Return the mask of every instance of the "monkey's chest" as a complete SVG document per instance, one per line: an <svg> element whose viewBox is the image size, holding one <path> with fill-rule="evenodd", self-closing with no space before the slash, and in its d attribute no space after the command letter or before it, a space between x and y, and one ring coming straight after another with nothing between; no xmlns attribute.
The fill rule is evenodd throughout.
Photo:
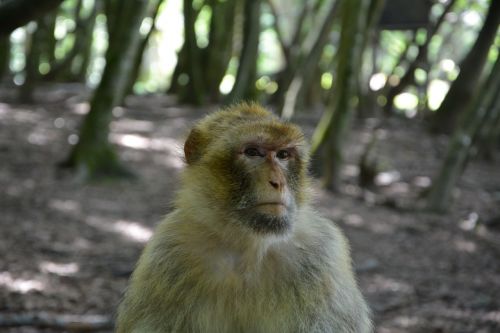
<svg viewBox="0 0 500 333"><path fill-rule="evenodd" d="M226 256L213 263L203 277L196 284L197 295L193 299L193 304L189 305L190 311L187 319L188 325L194 325L193 330L204 327L206 332L269 332L284 331L303 332L312 331L319 308L326 302L317 298L323 297L320 289L321 281L312 277L306 278L300 272L289 267L277 266L270 262L265 262L250 269L241 265L240 257L234 256Z"/></svg>

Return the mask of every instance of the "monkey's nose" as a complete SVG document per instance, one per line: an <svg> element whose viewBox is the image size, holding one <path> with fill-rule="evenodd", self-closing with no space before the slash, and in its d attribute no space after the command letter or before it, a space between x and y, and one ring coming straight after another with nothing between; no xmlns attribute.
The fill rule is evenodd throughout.
<svg viewBox="0 0 500 333"><path fill-rule="evenodd" d="M272 187L276 189L279 189L280 187L280 183L276 181L272 180L269 181L269 182Z"/></svg>

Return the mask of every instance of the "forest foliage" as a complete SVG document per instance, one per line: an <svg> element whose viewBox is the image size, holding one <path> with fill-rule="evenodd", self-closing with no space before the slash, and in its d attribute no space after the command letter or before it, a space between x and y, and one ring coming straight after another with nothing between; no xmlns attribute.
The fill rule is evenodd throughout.
<svg viewBox="0 0 500 333"><path fill-rule="evenodd" d="M86 179L133 175L119 158L108 137L113 108L124 103L128 94L167 94L176 98L177 103L201 106L217 104L224 105L244 100L253 100L269 105L286 120L307 114L319 120L312 139L315 172L327 188L338 191L345 154L344 145L354 120L373 119L379 126L393 117L422 123L430 135L450 135L449 147L427 193L423 193L422 208L443 211L451 201L453 189L470 159L479 158L493 159L500 143L500 67L498 63L500 10L500 0L441 0L423 1L385 0L155 0L151 1L85 0L42 0L38 1L0 0L0 77L3 84L16 86L20 103L36 103L36 87L49 83L80 83L91 87L95 93L89 101L90 109L82 123L79 136L66 160L61 165L74 171L77 176ZM360 185L369 186L377 173L377 164L362 158L359 163ZM373 138L365 147L364 158L376 147L375 125Z"/></svg>

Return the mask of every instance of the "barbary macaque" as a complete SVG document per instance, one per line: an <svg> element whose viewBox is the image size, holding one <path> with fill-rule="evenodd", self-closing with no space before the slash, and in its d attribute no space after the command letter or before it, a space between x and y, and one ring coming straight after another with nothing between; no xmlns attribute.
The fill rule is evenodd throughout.
<svg viewBox="0 0 500 333"><path fill-rule="evenodd" d="M131 278L130 284L118 312L117 332L151 333L178 332L220 333L250 332L263 333L284 332L359 333L372 332L369 310L359 290L353 272L347 241L336 225L331 221L321 217L309 206L310 188L308 176L308 150L303 133L297 126L282 121L257 104L239 104L207 116L194 126L185 143L184 150L187 165L182 175L182 184L175 203L175 208L159 226L143 253Z"/></svg>

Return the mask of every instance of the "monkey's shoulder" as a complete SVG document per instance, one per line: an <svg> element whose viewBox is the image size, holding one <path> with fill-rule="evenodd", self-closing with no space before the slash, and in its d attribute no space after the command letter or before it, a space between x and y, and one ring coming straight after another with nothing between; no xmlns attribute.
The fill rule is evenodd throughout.
<svg viewBox="0 0 500 333"><path fill-rule="evenodd" d="M305 209L299 213L298 222L294 234L295 238L303 241L311 246L314 246L326 249L328 252L333 253L340 251L349 253L349 243L343 232L335 222L323 216L311 209Z"/></svg>

